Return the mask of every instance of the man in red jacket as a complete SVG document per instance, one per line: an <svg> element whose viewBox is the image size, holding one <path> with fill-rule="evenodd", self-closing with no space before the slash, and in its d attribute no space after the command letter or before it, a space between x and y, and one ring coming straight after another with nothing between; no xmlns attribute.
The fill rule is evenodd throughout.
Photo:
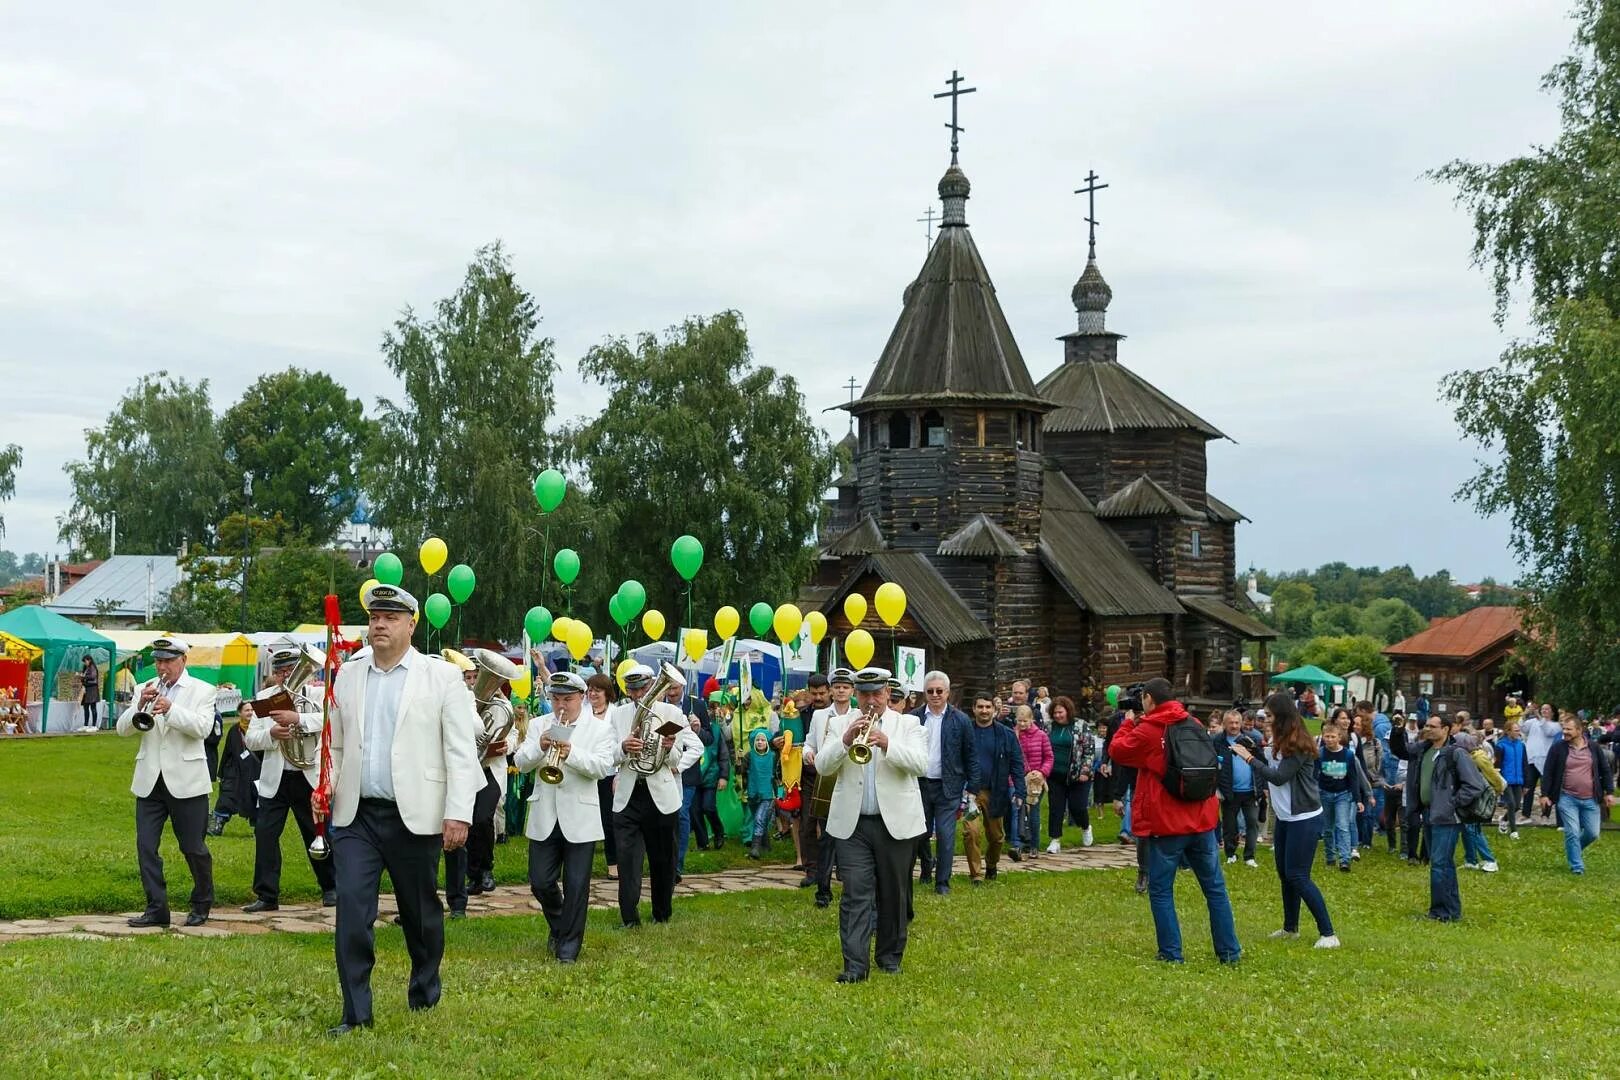
<svg viewBox="0 0 1620 1080"><path fill-rule="evenodd" d="M1174 903L1175 874L1183 858L1198 880L1208 908L1215 953L1223 963L1236 963L1241 952L1220 863L1215 831L1219 820L1218 799L1213 795L1201 801L1186 801L1171 794L1162 783L1166 765L1166 728L1188 718L1185 708L1175 700L1168 680L1158 678L1148 681L1141 692L1144 714L1120 728L1110 745L1113 760L1138 770L1132 810L1133 833L1147 840L1146 865L1150 904L1155 924L1158 959L1176 963L1183 961L1181 936Z"/></svg>

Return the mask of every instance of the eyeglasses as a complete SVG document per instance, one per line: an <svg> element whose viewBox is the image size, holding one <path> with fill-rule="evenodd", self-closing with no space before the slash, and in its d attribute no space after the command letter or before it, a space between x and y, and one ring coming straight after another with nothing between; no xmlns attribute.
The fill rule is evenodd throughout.
<svg viewBox="0 0 1620 1080"><path fill-rule="evenodd" d="M930 695L943 694L947 692L944 687L932 687L926 689L925 692Z"/></svg>

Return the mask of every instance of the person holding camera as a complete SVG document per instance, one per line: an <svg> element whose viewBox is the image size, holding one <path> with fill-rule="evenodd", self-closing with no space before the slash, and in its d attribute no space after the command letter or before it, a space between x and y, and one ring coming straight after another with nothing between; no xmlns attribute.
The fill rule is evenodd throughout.
<svg viewBox="0 0 1620 1080"><path fill-rule="evenodd" d="M1132 805L1132 832L1145 839L1148 892L1156 931L1158 959L1177 964L1183 961L1181 937L1174 902L1174 884L1178 866L1184 859L1199 882L1208 910L1215 953L1222 963L1236 963L1242 953L1222 872L1216 832L1219 815L1214 747L1200 723L1175 699L1169 681L1157 677L1145 683L1140 694L1144 713L1120 729L1113 739L1112 753L1116 761L1138 769Z"/></svg>

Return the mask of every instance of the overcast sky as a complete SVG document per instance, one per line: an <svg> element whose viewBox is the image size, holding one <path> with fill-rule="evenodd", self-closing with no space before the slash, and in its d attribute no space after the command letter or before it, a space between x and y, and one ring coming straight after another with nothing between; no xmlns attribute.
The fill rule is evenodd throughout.
<svg viewBox="0 0 1620 1080"><path fill-rule="evenodd" d="M556 341L564 415L594 411L602 396L578 378L575 362L596 341L734 307L746 316L757 360L798 376L813 411L844 401L850 375L865 384L925 251L923 216L948 158L945 103L930 99L954 66L979 90L963 101L962 165L974 184L967 216L1034 377L1061 362L1060 335L1074 328L1068 293L1085 260L1084 201L1070 194L1091 167L1101 174L1099 261L1115 292L1109 327L1126 334L1121 360L1234 437L1210 445L1209 488L1254 519L1239 532L1239 563L1286 570L1334 560L1512 578L1506 522L1482 522L1451 496L1474 466L1436 389L1445 372L1492 362L1502 347L1485 276L1469 266L1470 221L1422 172L1455 157L1497 161L1556 135L1556 110L1537 80L1566 50L1571 30L1562 2L1065 3L1043 5L827 3L810 7L755 3L214 5L0 4L0 364L9 421L0 439L24 446L16 499L3 506L6 548L50 551L70 492L62 468L137 376L160 368L209 382L220 409L261 373L291 365L331 372L368 403L398 393L377 344L403 305L425 308L455 287L474 248L501 238Z"/></svg>

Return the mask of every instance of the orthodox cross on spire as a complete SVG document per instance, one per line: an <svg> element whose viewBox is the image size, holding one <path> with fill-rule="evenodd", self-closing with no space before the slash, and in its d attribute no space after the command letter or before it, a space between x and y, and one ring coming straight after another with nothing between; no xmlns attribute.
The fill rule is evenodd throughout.
<svg viewBox="0 0 1620 1080"><path fill-rule="evenodd" d="M932 243L932 228L936 215L931 204L927 210L925 216L914 220L918 222L927 222L926 235L926 243L925 250L931 249Z"/></svg>
<svg viewBox="0 0 1620 1080"><path fill-rule="evenodd" d="M1100 184L1096 182L1099 178L1094 170L1090 170L1086 178L1086 186L1075 190L1074 194L1086 194L1088 198L1088 214L1085 219L1089 226L1088 249L1088 261L1095 261L1095 239L1097 222L1095 207L1095 196L1097 191L1107 188L1109 184Z"/></svg>
<svg viewBox="0 0 1620 1080"><path fill-rule="evenodd" d="M852 375L849 380L843 385L849 392L849 401L853 404L859 385ZM849 430L853 433L853 411L849 416Z"/></svg>
<svg viewBox="0 0 1620 1080"><path fill-rule="evenodd" d="M951 121L946 125L951 131L951 143L952 165L956 164L959 145L958 134L965 129L958 122L958 100L961 95L976 92L976 87L961 88L960 84L964 81L957 70L953 69L952 76L946 80L949 90L933 95L935 99L949 97L951 101Z"/></svg>

